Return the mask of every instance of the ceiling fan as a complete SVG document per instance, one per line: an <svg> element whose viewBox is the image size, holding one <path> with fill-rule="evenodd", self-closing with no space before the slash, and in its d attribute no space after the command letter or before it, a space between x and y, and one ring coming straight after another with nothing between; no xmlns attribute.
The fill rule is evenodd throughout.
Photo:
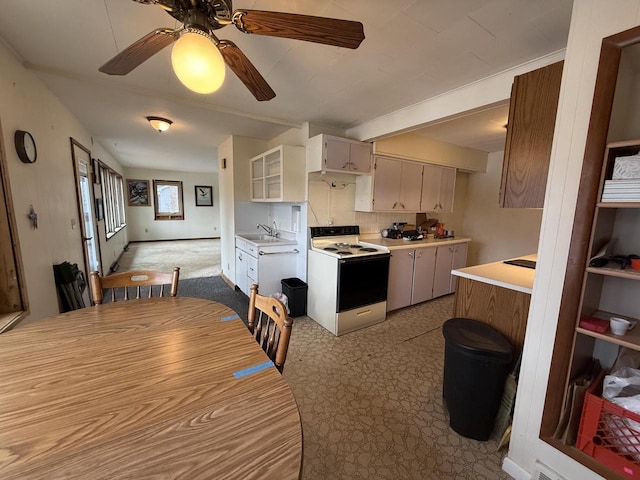
<svg viewBox="0 0 640 480"><path fill-rule="evenodd" d="M296 14L244 9L233 11L232 0L133 0L139 3L158 5L183 25L175 29L160 28L151 32L129 46L99 68L101 72L113 75L125 75L186 33L197 33L210 39L222 56L223 61L238 77L255 97L259 101L271 100L276 94L251 62L233 42L219 39L214 35L214 31L231 24L244 33L294 39L354 49L358 47L365 38L362 22Z"/></svg>

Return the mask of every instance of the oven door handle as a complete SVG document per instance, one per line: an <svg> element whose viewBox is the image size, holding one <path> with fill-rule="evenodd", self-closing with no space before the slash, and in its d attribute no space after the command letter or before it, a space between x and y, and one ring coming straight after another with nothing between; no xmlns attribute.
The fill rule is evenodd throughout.
<svg viewBox="0 0 640 480"><path fill-rule="evenodd" d="M298 249L294 249L290 251L287 251L267 252L261 250L257 253L262 256L263 255L270 255L289 254L295 254L299 253L299 250Z"/></svg>
<svg viewBox="0 0 640 480"><path fill-rule="evenodd" d="M380 254L361 256L353 258L344 258L339 260L339 264L352 263L359 263L371 261L380 259L390 258L392 254L388 253L383 253L385 254Z"/></svg>

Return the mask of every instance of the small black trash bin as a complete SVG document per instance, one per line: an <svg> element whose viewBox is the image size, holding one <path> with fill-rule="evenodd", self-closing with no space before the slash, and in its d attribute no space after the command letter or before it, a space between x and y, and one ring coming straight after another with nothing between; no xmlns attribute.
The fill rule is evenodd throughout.
<svg viewBox="0 0 640 480"><path fill-rule="evenodd" d="M505 382L512 359L512 347L508 340L500 333L489 325L480 321L464 318L451 318L444 323L442 329L445 340L445 351L443 393L444 400L449 412L451 428L462 436L483 441L488 439L492 431L501 400Z"/></svg>
<svg viewBox="0 0 640 480"><path fill-rule="evenodd" d="M307 309L307 293L308 285L303 281L297 278L281 279L282 291L288 298L289 315L292 317L296 317L306 315Z"/></svg>

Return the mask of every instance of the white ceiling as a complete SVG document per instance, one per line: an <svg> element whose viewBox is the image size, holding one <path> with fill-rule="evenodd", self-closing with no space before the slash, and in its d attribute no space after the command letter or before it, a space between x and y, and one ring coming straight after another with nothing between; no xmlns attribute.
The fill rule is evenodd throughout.
<svg viewBox="0 0 640 480"><path fill-rule="evenodd" d="M122 78L99 73L97 68L139 38L158 27L177 27L175 20L158 7L127 0L67 0L56 2L1 0L0 36L28 68L32 69L90 131L124 166L192 171L214 171L217 166L217 145L230 134L269 139L306 121L339 129L349 128L566 47L572 0L334 0L330 1L258 0L235 0L234 7L306 14L362 21L366 38L357 51L287 39L245 35L230 25L217 32L219 38L234 41L258 69L277 94L275 100L258 102L228 68L223 88L206 97L189 91L178 82L170 69L170 46ZM497 150L504 137L495 126L506 118L505 106L456 119L454 124L441 123L420 131L421 135L469 147ZM175 122L168 132L160 134L151 129L144 118L149 115L165 116Z"/></svg>

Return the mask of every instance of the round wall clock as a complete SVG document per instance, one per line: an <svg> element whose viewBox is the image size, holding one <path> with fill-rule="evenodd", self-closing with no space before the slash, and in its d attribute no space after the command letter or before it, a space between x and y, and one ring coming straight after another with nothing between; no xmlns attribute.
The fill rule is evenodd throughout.
<svg viewBox="0 0 640 480"><path fill-rule="evenodd" d="M29 132L21 130L16 130L14 137L16 151L21 161L25 163L34 163L37 158L37 151L35 142L32 135Z"/></svg>

